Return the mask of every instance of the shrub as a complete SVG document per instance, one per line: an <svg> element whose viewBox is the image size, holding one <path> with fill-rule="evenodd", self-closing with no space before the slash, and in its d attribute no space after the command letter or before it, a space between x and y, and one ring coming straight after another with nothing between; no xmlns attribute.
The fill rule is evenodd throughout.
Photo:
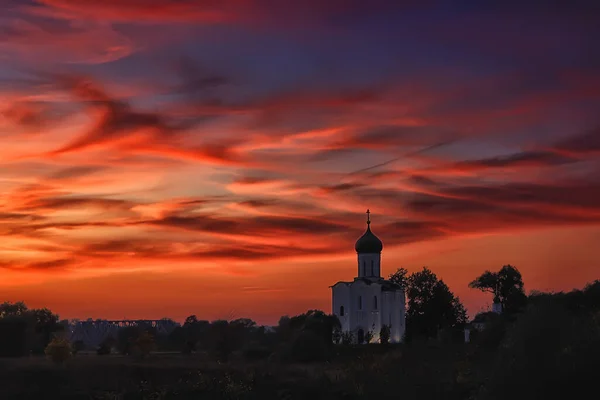
<svg viewBox="0 0 600 400"><path fill-rule="evenodd" d="M342 344L348 346L352 344L354 340L354 335L352 331L347 331L343 333L342 332L341 339Z"/></svg>
<svg viewBox="0 0 600 400"><path fill-rule="evenodd" d="M390 339L390 326L383 324L380 330L380 343L383 344L388 344Z"/></svg>
<svg viewBox="0 0 600 400"><path fill-rule="evenodd" d="M342 337L342 330L336 327L333 331L332 336L332 340L335 345L340 344Z"/></svg>
<svg viewBox="0 0 600 400"><path fill-rule="evenodd" d="M115 345L116 341L112 336L109 336L103 340L97 349L97 355L107 355L111 353L111 348Z"/></svg>
<svg viewBox="0 0 600 400"><path fill-rule="evenodd" d="M372 330L370 330L366 332L364 338L365 343L369 344L373 339L374 337L374 331Z"/></svg>
<svg viewBox="0 0 600 400"><path fill-rule="evenodd" d="M54 338L48 345L45 350L45 354L56 364L62 364L66 361L71 358L72 354L72 348L71 344L69 340L65 338Z"/></svg>
<svg viewBox="0 0 600 400"><path fill-rule="evenodd" d="M148 332L144 331L134 341L134 347L141 357L145 357L149 355L155 348L155 340L153 336Z"/></svg>
<svg viewBox="0 0 600 400"><path fill-rule="evenodd" d="M315 333L310 331L303 331L297 336L292 345L290 357L292 361L299 362L312 362L325 361L328 357L328 350L326 345L321 337Z"/></svg>

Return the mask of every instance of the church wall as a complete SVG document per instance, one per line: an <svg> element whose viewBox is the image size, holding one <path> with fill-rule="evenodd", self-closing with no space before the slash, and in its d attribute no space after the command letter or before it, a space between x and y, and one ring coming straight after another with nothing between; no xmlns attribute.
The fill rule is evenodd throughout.
<svg viewBox="0 0 600 400"><path fill-rule="evenodd" d="M342 332L347 332L345 331L351 330L351 325L350 298L350 286L342 283L342 284L335 285L332 289L332 313L337 316L340 321ZM339 309L343 306L344 308L344 315L342 316Z"/></svg>
<svg viewBox="0 0 600 400"><path fill-rule="evenodd" d="M382 317L383 323L391 326L390 335L390 341L394 343L400 342L404 336L405 328L405 297L403 289L396 291L386 291L383 295L383 302Z"/></svg>
<svg viewBox="0 0 600 400"><path fill-rule="evenodd" d="M351 309L352 313L351 322L349 328L353 331L356 339L358 330L362 328L365 333L373 329L374 341L379 339L379 332L381 325L380 321L382 301L381 296L381 288L380 284L374 283L369 285L361 281L354 281L350 288ZM359 298L362 303L362 308L359 310ZM375 297L377 297L377 307L375 310Z"/></svg>

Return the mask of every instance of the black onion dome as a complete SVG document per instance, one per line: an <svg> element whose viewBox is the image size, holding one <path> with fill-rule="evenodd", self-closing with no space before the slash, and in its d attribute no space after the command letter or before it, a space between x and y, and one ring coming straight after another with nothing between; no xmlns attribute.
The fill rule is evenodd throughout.
<svg viewBox="0 0 600 400"><path fill-rule="evenodd" d="M357 241L356 240L355 249L357 253L381 253L383 248L383 244L381 240L371 232L369 224L366 231Z"/></svg>

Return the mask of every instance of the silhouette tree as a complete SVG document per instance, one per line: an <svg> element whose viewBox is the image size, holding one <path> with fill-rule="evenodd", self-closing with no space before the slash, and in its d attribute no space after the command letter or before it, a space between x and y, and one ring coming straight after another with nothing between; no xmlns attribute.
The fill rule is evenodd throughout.
<svg viewBox="0 0 600 400"><path fill-rule="evenodd" d="M403 288L407 288L408 282L408 271L404 268L399 268L396 272L390 275L388 279L392 282L396 284L397 284Z"/></svg>
<svg viewBox="0 0 600 400"><path fill-rule="evenodd" d="M64 326L59 323L59 316L53 313L47 308L43 308L39 309L31 309L29 312L34 322L34 330L39 340L39 351L43 351L51 341L53 333L64 330Z"/></svg>
<svg viewBox="0 0 600 400"><path fill-rule="evenodd" d="M494 297L494 301L501 304L504 312L508 314L513 314L523 309L527 301L527 296L525 295L522 277L518 269L510 265L505 265L497 272L486 271L474 280L468 284L470 288L478 289L484 292L492 293Z"/></svg>
<svg viewBox="0 0 600 400"><path fill-rule="evenodd" d="M25 314L28 310L28 308L24 302L20 301L15 303L5 302L0 305L0 318L11 316L21 316Z"/></svg>
<svg viewBox="0 0 600 400"><path fill-rule="evenodd" d="M204 348L208 348L208 334L210 323L205 320L198 320L195 314L187 317L182 327L184 342L184 352L190 352L198 350L199 346Z"/></svg>
<svg viewBox="0 0 600 400"><path fill-rule="evenodd" d="M404 284L408 300L408 304L406 316L406 340L418 337L425 338L435 338L442 330L453 330L461 327L467 322L466 311L459 298L454 296L446 284L441 280L428 268L424 267L422 271L416 272L408 276L406 270L401 268L389 277L391 281Z"/></svg>
<svg viewBox="0 0 600 400"><path fill-rule="evenodd" d="M569 293L547 294L540 295L526 306L524 311L515 316L515 321L510 327L498 352L492 368L480 392L474 397L483 400L544 398L542 399L583 398L596 389L597 373L600 368L600 320L595 311L580 306L586 302L580 291L574 291Z"/></svg>
<svg viewBox="0 0 600 400"><path fill-rule="evenodd" d="M233 336L233 330L227 320L218 320L211 322L209 330L209 337L210 347L217 360L223 362L227 362L231 354L235 347L235 339Z"/></svg>
<svg viewBox="0 0 600 400"><path fill-rule="evenodd" d="M16 321L13 323L26 330L22 333L24 342L19 342L26 346L27 350L35 353L42 354L50 341L53 333L62 330L63 326L59 322L59 317L47 308L37 309L29 309L24 302L18 302L14 303L7 302L0 304L0 319Z"/></svg>
<svg viewBox="0 0 600 400"><path fill-rule="evenodd" d="M0 357L20 357L27 354L29 350L28 329L28 323L26 319L19 316L8 316L0 318Z"/></svg>

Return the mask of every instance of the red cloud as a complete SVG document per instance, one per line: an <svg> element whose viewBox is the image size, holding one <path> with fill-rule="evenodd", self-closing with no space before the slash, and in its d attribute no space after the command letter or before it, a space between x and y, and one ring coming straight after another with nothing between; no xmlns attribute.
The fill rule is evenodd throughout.
<svg viewBox="0 0 600 400"><path fill-rule="evenodd" d="M3 58L11 59L18 58L26 60L53 64L60 62L97 64L113 61L130 55L134 50L134 45L130 39L118 33L109 26L88 21L76 23L66 23L57 20L37 19L24 18L15 18L4 24L8 25L0 32L0 47L3 53Z"/></svg>
<svg viewBox="0 0 600 400"><path fill-rule="evenodd" d="M230 20L237 15L237 8L249 2L244 0L238 0L223 2L211 0L172 1L168 0L108 0L100 2L82 2L75 0L38 0L39 3L55 8L56 10L93 19L101 19L117 21L187 21L220 22Z"/></svg>
<svg viewBox="0 0 600 400"><path fill-rule="evenodd" d="M326 2L311 0L300 2L285 0L274 2L267 0L185 0L181 1L165 0L108 0L100 2L81 2L77 0L36 0L38 4L49 6L51 10L33 8L33 12L67 16L81 16L92 19L133 22L162 22L167 21L217 23L231 21L271 23L284 26L279 17L285 14L287 26L297 20L304 22L322 21L336 15L364 15L376 9L383 10L391 8L409 8L424 2L403 1L401 5L392 3L386 0L373 0L367 5L357 1L339 0L330 0Z"/></svg>

